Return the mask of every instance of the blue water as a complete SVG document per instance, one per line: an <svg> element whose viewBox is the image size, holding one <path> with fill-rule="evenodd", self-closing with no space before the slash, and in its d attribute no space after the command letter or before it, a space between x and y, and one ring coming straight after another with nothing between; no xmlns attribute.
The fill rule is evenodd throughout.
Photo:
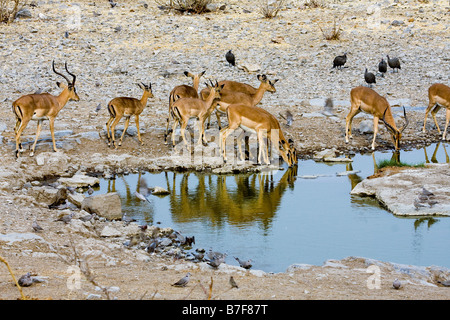
<svg viewBox="0 0 450 320"><path fill-rule="evenodd" d="M195 236L195 248L199 247L227 253L227 264L237 264L233 256L253 260L254 269L260 269L269 272L284 272L289 265L296 263L320 265L328 259L340 259L350 256L358 256L400 263L424 266L437 265L450 268L450 256L448 252L450 241L450 218L444 217L420 218L400 218L383 209L374 198L350 196L351 189L358 182L374 173L374 162L372 154L354 156L351 165L340 163L329 164L309 160L299 161L297 172L288 169L267 174L216 175L203 173L176 173L172 172L132 174L118 177L114 180L102 180L98 194L116 190L121 196L123 211L137 219L140 223L157 224L177 230L188 236ZM400 152L401 161L413 164L428 162L446 163L448 144L435 144L425 148ZM134 195L140 178L146 179L148 186L161 186L170 190L171 194L165 197L149 196L150 202L140 201ZM393 152L374 152L375 160L390 159ZM349 170L358 170L357 174L342 177L335 174ZM317 175L316 179L306 179L301 176Z"/></svg>

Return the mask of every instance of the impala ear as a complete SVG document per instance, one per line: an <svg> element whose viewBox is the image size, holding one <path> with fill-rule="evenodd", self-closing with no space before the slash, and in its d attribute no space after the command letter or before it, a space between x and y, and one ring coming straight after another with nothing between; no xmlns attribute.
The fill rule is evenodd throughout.
<svg viewBox="0 0 450 320"><path fill-rule="evenodd" d="M204 71L200 73L199 76L200 77L204 75L206 71Z"/></svg>
<svg viewBox="0 0 450 320"><path fill-rule="evenodd" d="M57 86L62 89L64 89L68 86L64 83L60 82L56 82Z"/></svg>

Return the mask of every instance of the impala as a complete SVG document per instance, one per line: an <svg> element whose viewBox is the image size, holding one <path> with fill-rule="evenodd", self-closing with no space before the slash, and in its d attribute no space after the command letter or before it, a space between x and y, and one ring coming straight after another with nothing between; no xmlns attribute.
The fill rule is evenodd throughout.
<svg viewBox="0 0 450 320"><path fill-rule="evenodd" d="M52 63L52 68L54 73L61 76L67 81L67 85L57 82L58 87L62 89L62 91L59 96L55 96L48 93L34 94L25 95L13 102L12 107L14 113L16 117L15 131L16 149L15 153L16 157L19 157L19 152L23 152L22 146L20 142L20 137L30 120L37 121L37 126L36 137L31 149L31 156L34 156L35 147L41 130L42 122L49 119L49 123L54 151L57 152L54 133L54 120L59 112L69 100L79 101L79 98L76 92L75 86L76 76L68 71L67 64L65 62L65 68L68 74L73 77L71 82L64 74L62 74L56 71L54 61Z"/></svg>
<svg viewBox="0 0 450 320"><path fill-rule="evenodd" d="M147 104L148 98L152 98L153 96L151 84L147 85L143 83L137 84L143 91L144 89L141 99L129 97L116 97L109 102L107 107L110 117L106 124L108 142L108 146L111 146L111 141L112 139L112 144L117 150L117 145L115 145L115 127L122 117L126 118L123 132L119 141L118 145L121 146L123 139L128 127L131 116L134 115L136 124L138 139L142 146L143 142L140 135L139 122L139 117Z"/></svg>
<svg viewBox="0 0 450 320"><path fill-rule="evenodd" d="M258 162L262 164L262 156L266 164L270 164L268 153L268 144L264 147L264 140L266 137L268 141L273 138L272 131L277 130L278 132L278 141L272 141L272 146L277 146L284 161L290 166L291 166L297 163L297 158L295 150L285 138L281 130L278 120L272 115L264 109L257 107L252 107L242 104L229 104L226 109L229 125L220 131L220 139L219 139L224 161L226 161L226 139L231 133L239 127L245 131L256 133L259 147L258 158ZM240 142L242 134L238 138L238 144L241 160L244 160Z"/></svg>
<svg viewBox="0 0 450 320"><path fill-rule="evenodd" d="M185 70L184 75L193 79L193 86L185 85L178 85L170 92L169 97L169 115L167 119L166 126L166 131L164 137L165 143L167 143L167 139L169 132L169 125L171 113L171 109L174 102L179 98L189 97L193 98L197 98L199 97L198 93L199 83L200 78L204 75L205 71L198 74L194 74Z"/></svg>
<svg viewBox="0 0 450 320"><path fill-rule="evenodd" d="M441 139L445 140L447 128L450 120L450 87L440 83L436 83L429 87L428 94L429 100L429 104L425 112L425 116L424 120L423 131L425 134L426 130L425 125L426 127L427 116L430 110L439 134L441 134L441 131L437 122L436 118L436 114L442 107L446 107L446 120L444 132ZM433 109L431 108L436 107Z"/></svg>
<svg viewBox="0 0 450 320"><path fill-rule="evenodd" d="M204 131L204 123L214 109L216 102L220 99L223 86L216 83L213 87L206 84L210 90L208 97L204 100L199 98L179 98L173 103L171 112L174 122L172 130L172 142L175 147L175 130L179 122L180 123L181 129L180 133L186 146L187 144L185 136L185 129L190 118L198 118L199 122L199 135L198 144L201 144L202 140L207 143Z"/></svg>
<svg viewBox="0 0 450 320"><path fill-rule="evenodd" d="M255 88L247 84L234 81L225 80L218 83L224 86L221 92L221 97L220 101L229 104L243 104L251 107L257 105L262 99L266 91L273 93L277 92L274 86L278 79L271 81L268 79L266 75L258 75L257 78L260 82L259 88ZM220 113L226 114L225 104L217 104L216 113L219 129L221 129ZM204 88L200 94L204 100L207 95L209 88ZM208 121L208 128L209 126L210 118Z"/></svg>
<svg viewBox="0 0 450 320"><path fill-rule="evenodd" d="M403 108L405 120L405 124L401 129L397 129L390 106L387 100L372 89L363 86L359 86L351 90L351 108L349 113L346 118L346 134L345 138L347 144L349 141L349 135L352 139L351 128L352 119L355 115L362 111L373 115L373 128L374 134L372 144L371 146L373 151L375 148L375 141L378 130L378 121L381 119L391 133L394 144L395 150L399 150L400 141L403 131L408 124L408 120L406 116L406 110Z"/></svg>

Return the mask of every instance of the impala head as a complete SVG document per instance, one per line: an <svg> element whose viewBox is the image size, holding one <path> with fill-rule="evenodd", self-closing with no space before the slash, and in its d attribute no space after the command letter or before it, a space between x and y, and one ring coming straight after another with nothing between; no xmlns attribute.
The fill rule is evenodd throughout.
<svg viewBox="0 0 450 320"><path fill-rule="evenodd" d="M218 84L217 79L215 85L210 79L210 84L206 83L205 83L208 88L212 91L214 91L214 99L216 100L221 98L220 93L224 86L224 84L220 85Z"/></svg>
<svg viewBox="0 0 450 320"><path fill-rule="evenodd" d="M205 73L207 71L204 71L196 75L190 72L186 71L184 71L184 75L191 78L195 80L197 77L197 80L202 77Z"/></svg>
<svg viewBox="0 0 450 320"><path fill-rule="evenodd" d="M143 90L144 90L144 94L145 92L149 94L149 98L153 98L154 97L152 91L151 83L148 84L150 85L147 85L142 82L141 83L137 83L138 86Z"/></svg>
<svg viewBox="0 0 450 320"><path fill-rule="evenodd" d="M258 75L257 78L260 82L261 80L261 85L263 85L268 92L275 93L276 91L276 90L274 86L277 81L279 81L280 80L276 79L272 81L268 80L267 76L265 75Z"/></svg>
<svg viewBox="0 0 450 320"><path fill-rule="evenodd" d="M289 139L287 143L283 137L279 142L279 147L280 153L283 159L288 165L290 167L297 164L298 161L295 146L294 148L294 143L292 139Z"/></svg>
<svg viewBox="0 0 450 320"><path fill-rule="evenodd" d="M389 108L389 105L384 111L382 120L391 133L394 144L394 146L396 151L400 149L400 140L402 136L402 133L407 126L409 122L407 118L405 108L403 107L405 122L404 126L398 130L395 126L395 122L393 126L388 123L385 119L385 117L386 113Z"/></svg>
<svg viewBox="0 0 450 320"><path fill-rule="evenodd" d="M62 76L67 82L67 85L64 84L60 82L57 82L58 87L59 87L64 90L66 89L68 92L69 96L69 100L78 101L80 100L75 87L76 76L68 70L67 66L67 62L65 62L65 68L68 74L72 77L72 81L69 80L68 77L61 73L57 72L55 68L55 63L53 59L52 66L53 70L55 74Z"/></svg>

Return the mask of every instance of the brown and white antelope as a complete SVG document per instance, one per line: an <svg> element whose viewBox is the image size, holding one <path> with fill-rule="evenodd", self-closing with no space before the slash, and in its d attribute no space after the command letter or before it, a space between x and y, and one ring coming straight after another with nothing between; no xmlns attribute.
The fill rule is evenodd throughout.
<svg viewBox="0 0 450 320"><path fill-rule="evenodd" d="M185 85L179 85L172 89L169 95L169 114L167 120L166 127L166 131L164 137L165 143L167 143L167 139L169 132L169 125L171 114L171 109L173 104L177 99L186 97L197 98L199 97L198 91L200 78L206 73L204 71L198 74L194 74L185 70L184 75L193 79L193 86Z"/></svg>
<svg viewBox="0 0 450 320"><path fill-rule="evenodd" d="M278 121L274 116L265 110L255 106L251 107L244 104L231 104L227 106L226 111L229 125L220 131L220 141L221 151L223 155L224 161L227 161L226 152L226 140L229 135L239 127L245 131L257 134L259 148L258 157L258 162L262 164L262 156L266 164L270 164L268 153L268 143L273 137L278 137L278 141L271 141L273 147L277 147L283 159L290 166L297 164L297 157L295 149L285 138ZM241 148L241 134L238 138L238 144L241 160L244 161L244 155ZM264 139L268 140L267 145L264 145ZM278 132L272 132L276 130Z"/></svg>
<svg viewBox="0 0 450 320"><path fill-rule="evenodd" d="M440 83L436 83L429 87L428 92L429 104L425 112L425 116L424 120L423 131L425 134L426 130L426 123L428 114L430 111L438 131L440 135L441 131L437 122L436 114L442 107L446 107L446 120L445 125L444 132L441 139L445 141L447 128L449 124L450 120L450 87L446 85Z"/></svg>
<svg viewBox="0 0 450 320"><path fill-rule="evenodd" d="M143 83L136 83L140 88L144 90L141 99L130 97L116 97L109 102L107 107L110 115L110 117L106 124L108 142L108 146L111 146L111 141L112 139L112 144L117 150L117 145L115 145L115 127L122 117L125 117L125 126L118 144L120 147L128 127L131 116L134 115L136 124L138 139L142 146L143 142L141 138L139 126L139 116L143 111L147 104L148 98L154 98L152 91L151 84L147 85Z"/></svg>
<svg viewBox="0 0 450 320"><path fill-rule="evenodd" d="M185 136L185 129L190 118L198 118L199 122L199 135L198 144L201 144L202 140L207 143L204 130L204 123L214 109L215 107L215 103L220 99L223 86L217 83L213 86L206 85L210 88L209 94L205 100L198 98L178 98L174 103L171 110L174 121L172 132L172 142L175 147L175 131L179 122L181 128L180 133L186 146L187 142Z"/></svg>
<svg viewBox="0 0 450 320"><path fill-rule="evenodd" d="M234 104L243 104L252 107L257 105L262 99L266 91L274 94L276 90L274 86L278 79L271 81L268 79L266 75L257 75L257 78L260 82L259 88L255 88L247 84L234 81L227 80L219 82L219 84L224 86L221 92L221 97L220 101L225 103L223 104L217 104L216 115L219 128L220 130L221 128L220 114L226 114L226 109L225 105ZM204 100L210 90L207 87L201 91L200 95ZM209 128L210 117L207 124Z"/></svg>
<svg viewBox="0 0 450 320"><path fill-rule="evenodd" d="M65 62L65 68L68 74L72 77L72 82L63 74L56 71L54 62L53 60L52 65L53 72L58 75L63 77L67 81L67 85L57 82L58 87L62 89L62 92L57 96L47 93L25 95L13 102L12 109L16 117L15 132L16 148L15 153L16 157L19 157L19 152L23 152L22 146L20 142L20 137L30 120L37 121L37 126L36 137L31 149L31 156L34 156L35 147L40 134L42 123L45 120L49 120L49 124L52 138L53 150L57 152L54 133L54 122L57 115L69 100L79 101L79 98L76 92L75 86L76 76L72 73L68 71L67 64Z"/></svg>
<svg viewBox="0 0 450 320"><path fill-rule="evenodd" d="M400 140L402 136L402 133L408 124L408 121L405 110L403 107L405 122L404 126L399 129L396 126L392 113L391 108L387 100L372 89L364 86L360 86L352 89L350 94L351 98L351 108L346 118L346 132L345 139L347 144L349 141L349 137L352 138L351 127L352 120L355 115L362 111L373 115L373 131L374 133L371 148L375 150L375 141L378 130L378 121L381 119L391 133L394 144L395 150L398 150L400 146Z"/></svg>

